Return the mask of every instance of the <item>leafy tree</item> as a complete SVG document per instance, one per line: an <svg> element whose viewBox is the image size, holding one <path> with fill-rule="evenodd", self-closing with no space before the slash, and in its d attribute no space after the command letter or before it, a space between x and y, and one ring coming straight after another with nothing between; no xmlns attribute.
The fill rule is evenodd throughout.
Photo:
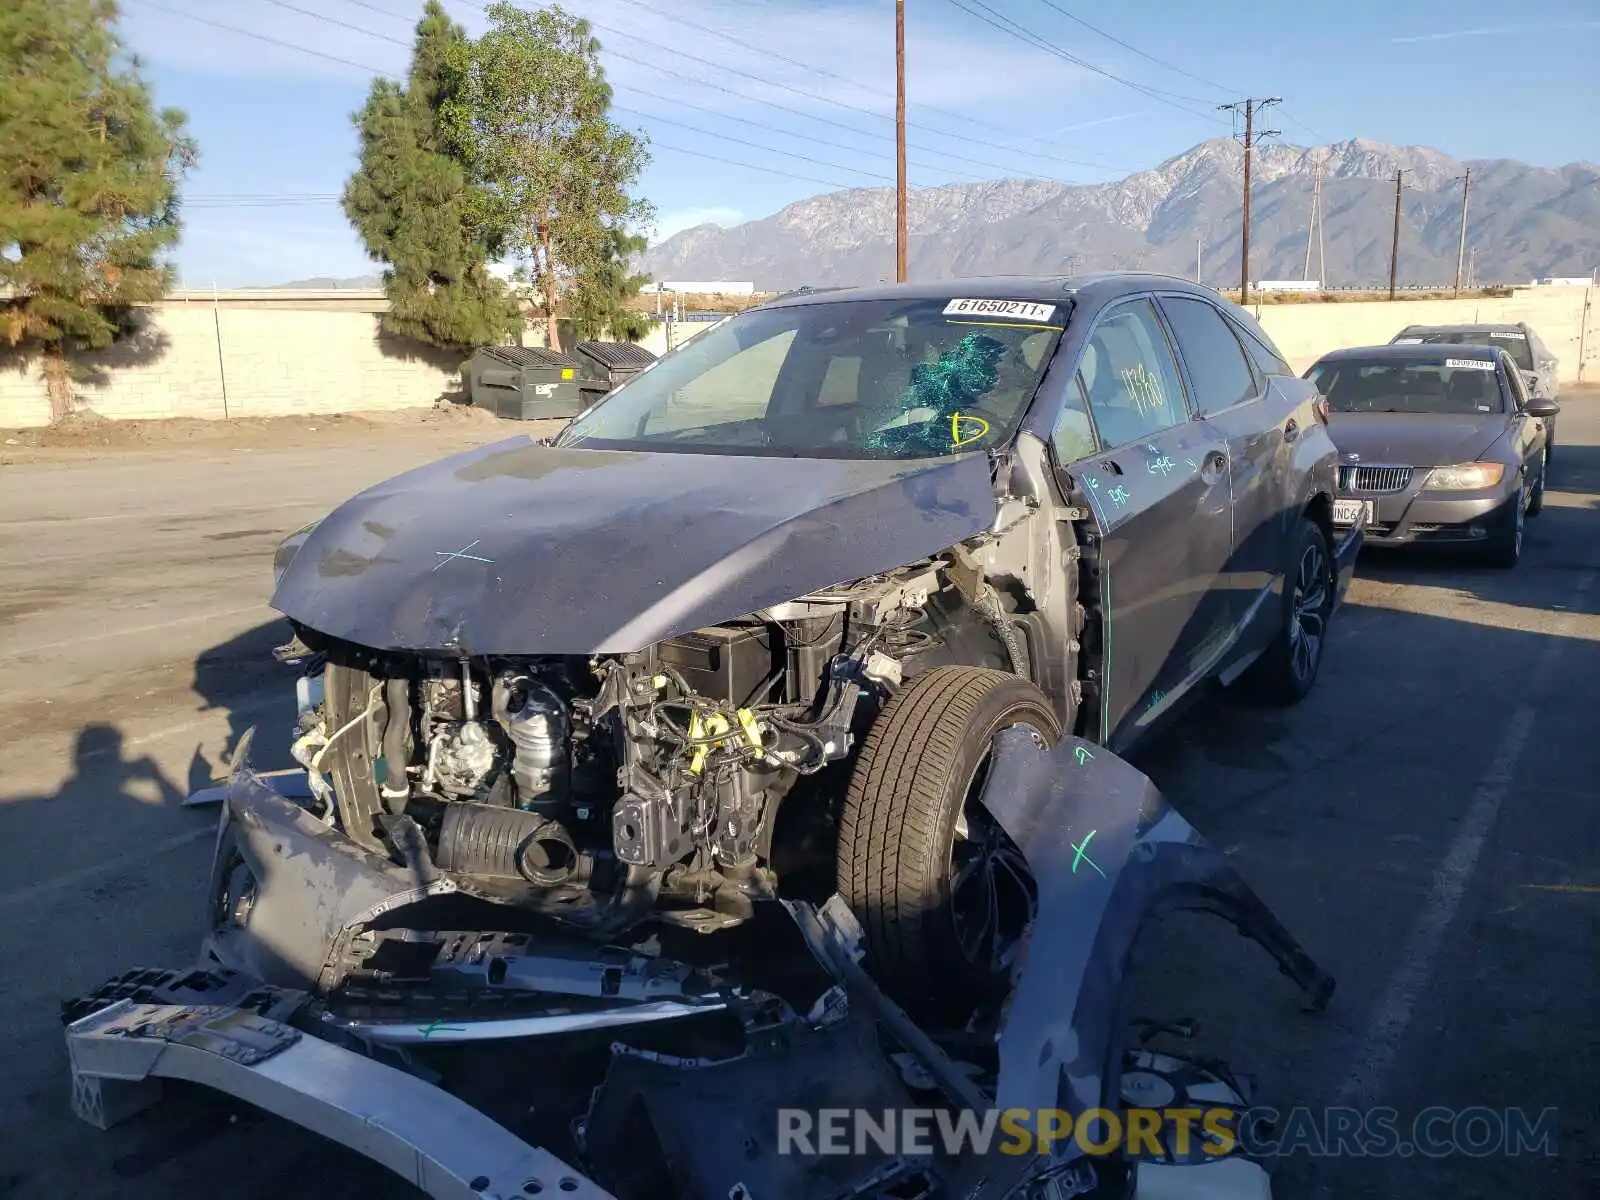
<svg viewBox="0 0 1600 1200"><path fill-rule="evenodd" d="M160 299L172 285L173 272L162 256L179 238L176 182L197 157L195 143L184 134L186 116L175 108L156 111L136 60L128 61L114 27L119 12L115 0L5 0L0 5L0 331L11 347L42 350L53 421L71 412L69 349L105 347L127 328L130 306Z"/></svg>
<svg viewBox="0 0 1600 1200"><path fill-rule="evenodd" d="M569 306L569 317L573 333L578 340L594 340L608 335L615 339L636 341L643 338L657 323L653 317L635 308L632 304L650 277L631 273L631 259L647 248L645 237L630 235L615 225L606 230L607 243L605 257L586 274L572 294Z"/></svg>
<svg viewBox="0 0 1600 1200"><path fill-rule="evenodd" d="M464 350L508 340L523 324L515 298L485 265L500 250L490 222L489 194L473 178L442 129L439 112L458 95L461 79L453 61L468 40L465 31L448 17L438 0L428 0L418 25L407 82L376 79L363 109L353 117L360 136L360 164L344 188L343 207L373 260L386 264L384 284L391 308L380 321L386 332L450 349Z"/></svg>
<svg viewBox="0 0 1600 1200"><path fill-rule="evenodd" d="M653 212L648 204L628 194L648 159L645 139L610 121L611 92L599 62L600 47L587 22L555 6L530 11L496 2L487 8L491 27L475 42L455 50L466 82L461 93L443 106L453 137L493 192L498 224L518 265L518 278L546 319L548 344L559 349L557 313L563 298L611 260L611 229L647 223Z"/></svg>

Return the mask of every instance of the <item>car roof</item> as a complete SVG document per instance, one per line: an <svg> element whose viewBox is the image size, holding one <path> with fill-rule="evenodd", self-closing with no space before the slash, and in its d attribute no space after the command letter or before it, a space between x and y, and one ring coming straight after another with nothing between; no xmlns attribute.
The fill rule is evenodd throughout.
<svg viewBox="0 0 1600 1200"><path fill-rule="evenodd" d="M1027 275L962 278L925 282L869 285L858 287L804 289L787 293L759 306L765 308L862 300L910 300L956 298L1007 299L1043 302L1077 299L1093 303L1109 302L1123 295L1155 290L1187 292L1226 304L1217 291L1182 277L1140 272L1103 272L1063 276Z"/></svg>
<svg viewBox="0 0 1600 1200"><path fill-rule="evenodd" d="M1440 344L1392 344L1342 348L1323 355L1317 362L1326 363L1352 359L1404 362L1408 361L1431 362L1446 358L1458 358L1497 361L1504 350L1491 346Z"/></svg>
<svg viewBox="0 0 1600 1200"><path fill-rule="evenodd" d="M1437 333L1524 333L1524 327L1516 323L1473 323L1467 324L1410 325L1397 336Z"/></svg>

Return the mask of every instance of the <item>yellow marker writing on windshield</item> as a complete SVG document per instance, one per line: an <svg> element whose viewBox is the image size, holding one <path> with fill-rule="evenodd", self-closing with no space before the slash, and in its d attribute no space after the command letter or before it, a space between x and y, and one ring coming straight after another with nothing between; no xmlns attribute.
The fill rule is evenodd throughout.
<svg viewBox="0 0 1600 1200"><path fill-rule="evenodd" d="M958 446L981 439L990 432L990 424L982 418L954 412L951 417L951 437L953 446Z"/></svg>

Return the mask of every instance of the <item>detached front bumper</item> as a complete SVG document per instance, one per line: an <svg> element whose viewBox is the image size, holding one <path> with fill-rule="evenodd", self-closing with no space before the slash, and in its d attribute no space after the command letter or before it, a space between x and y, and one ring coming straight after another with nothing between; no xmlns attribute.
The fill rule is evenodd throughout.
<svg viewBox="0 0 1600 1200"><path fill-rule="evenodd" d="M1458 547L1482 542L1491 536L1493 520L1518 494L1516 488L1502 486L1488 491L1465 493L1427 492L1416 486L1399 493L1341 492L1337 499L1363 501L1371 505L1373 515L1366 526L1366 545L1390 547L1442 545Z"/></svg>
<svg viewBox="0 0 1600 1200"><path fill-rule="evenodd" d="M1178 908L1212 912L1263 947L1316 1011L1335 987L1220 854L1172 809L1143 775L1102 747L1071 737L1049 750L1018 729L1000 733L982 799L1038 875L1038 910L986 1052L966 1032L921 1027L879 990L863 966L859 927L838 896L820 909L792 901L769 909L760 944L789 938L770 955L788 967L779 984L736 955L723 975L642 953L524 933L437 931L429 920L472 900L430 869L425 850L405 867L372 856L243 769L231 780L219 832L206 961L190 971L133 971L64 1008L75 1112L103 1129L153 1103L165 1078L199 1083L306 1127L385 1165L429 1195L459 1200L525 1200L536 1195L625 1200L665 1194L783 1200L901 1196L929 1200L1032 1200L1096 1187L1106 1163L1072 1142L925 1153L880 1146L843 1155L785 1147L783 1112L914 1112L936 1105L963 1111L1026 1110L1024 1125L1141 1103L1124 1092L1124 970L1145 925ZM459 1041L524 1038L535 1034L642 1025L669 1016L710 1018L676 1023L671 1055L617 1033L608 1066L572 1119L572 1155L543 1150L448 1090L441 1069ZM1218 1156L1141 1158L1137 1142L1120 1164L1157 1191L1156 1177L1195 1170L1197 1186L1223 1178ZM1249 1195L1268 1195L1261 1165L1239 1150L1225 1173L1247 1176ZM722 1023L718 1046L732 1027L743 1050L705 1057L708 1025ZM561 1042L540 1045L539 1072L562 1074ZM1241 1121L1251 1102L1247 1088L1226 1092L1220 1103ZM1194 1064L1174 1058L1184 1079Z"/></svg>

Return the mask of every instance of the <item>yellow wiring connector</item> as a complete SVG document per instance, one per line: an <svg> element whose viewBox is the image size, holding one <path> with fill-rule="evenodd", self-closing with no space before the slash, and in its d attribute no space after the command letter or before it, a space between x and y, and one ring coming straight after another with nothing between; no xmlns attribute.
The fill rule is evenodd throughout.
<svg viewBox="0 0 1600 1200"><path fill-rule="evenodd" d="M726 716L719 712L710 712L703 720L699 710L693 710L688 730L691 742L703 738L714 739L721 735L729 733L732 727ZM691 774L698 775L702 773L715 741L709 740L694 747L689 768Z"/></svg>

